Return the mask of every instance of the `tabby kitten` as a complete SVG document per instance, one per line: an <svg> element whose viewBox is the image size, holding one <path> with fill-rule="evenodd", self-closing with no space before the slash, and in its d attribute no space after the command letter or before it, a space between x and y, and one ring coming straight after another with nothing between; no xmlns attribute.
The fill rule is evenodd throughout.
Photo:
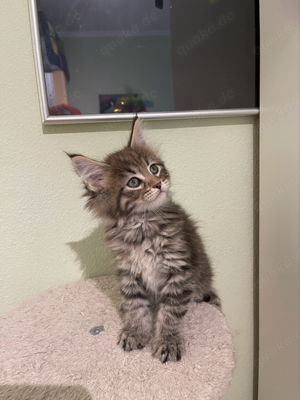
<svg viewBox="0 0 300 400"><path fill-rule="evenodd" d="M118 344L126 351L141 349L151 341L153 354L163 362L180 360L184 347L184 341L180 331L183 318L191 301L205 301L220 306L220 301L212 286L212 272L209 261L194 223L180 206L173 202L170 191L170 176L164 164L155 151L144 142L139 119L135 119L129 145L121 150L107 156L104 162L98 162L80 155L70 155L75 169L85 184L89 198L87 208L106 221L106 240L115 255L117 262L117 272L123 299L121 308L124 318L124 324L120 334Z"/></svg>

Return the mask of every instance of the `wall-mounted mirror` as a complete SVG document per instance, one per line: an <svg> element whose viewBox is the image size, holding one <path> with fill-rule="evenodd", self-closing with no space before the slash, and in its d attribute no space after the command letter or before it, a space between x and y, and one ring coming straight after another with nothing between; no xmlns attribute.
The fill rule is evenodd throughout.
<svg viewBox="0 0 300 400"><path fill-rule="evenodd" d="M150 118L195 115L217 111L221 115L230 113L253 114L258 112L258 25L256 0L45 0L30 0L33 30L44 117L46 123L82 121L117 118L122 119L131 118L136 112Z"/></svg>

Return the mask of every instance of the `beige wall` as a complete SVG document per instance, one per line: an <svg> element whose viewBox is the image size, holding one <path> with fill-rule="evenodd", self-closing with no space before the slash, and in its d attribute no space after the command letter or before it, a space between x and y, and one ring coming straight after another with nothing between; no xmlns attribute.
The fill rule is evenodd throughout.
<svg viewBox="0 0 300 400"><path fill-rule="evenodd" d="M260 305L260 319L259 390L259 400L292 400L299 399L299 104L299 0L260 0L261 20L261 102L260 125Z"/></svg>
<svg viewBox="0 0 300 400"><path fill-rule="evenodd" d="M130 127L129 123L79 125L42 127L35 75L27 4L26 0L15 2L4 0L2 4L1 19L1 37L3 42L1 62L1 125L0 182L1 186L0 207L1 222L0 227L0 311L10 310L24 300L51 288L83 278L111 273L113 264L108 252L102 245L102 228L84 209L84 201L81 197L82 187L64 151L77 152L100 158L109 152L119 148L126 143ZM149 123L147 131L150 142L160 144L162 154L173 176L173 189L176 199L184 205L197 221L215 268L216 284L222 298L225 312L236 343L238 363L232 385L226 399L252 400L253 344L253 174L254 118L238 118L233 119L219 119L170 121Z"/></svg>

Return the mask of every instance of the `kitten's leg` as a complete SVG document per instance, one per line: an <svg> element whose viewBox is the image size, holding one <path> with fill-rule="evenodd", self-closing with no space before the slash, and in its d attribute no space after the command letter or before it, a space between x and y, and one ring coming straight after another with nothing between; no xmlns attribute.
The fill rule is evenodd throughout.
<svg viewBox="0 0 300 400"><path fill-rule="evenodd" d="M152 320L150 309L150 304L144 289L133 274L126 274L121 277L121 292L123 296L121 309L124 314L124 322L123 327L120 333L118 343L124 350L129 351L143 348L149 341L151 336Z"/></svg>
<svg viewBox="0 0 300 400"><path fill-rule="evenodd" d="M157 317L155 338L152 345L153 349L153 356L158 357L162 363L169 361L179 361L183 352L184 344L183 340L180 334L180 328L181 322L188 309L188 305L191 299L192 290L182 288L180 292L177 287L175 294L170 285L169 293L166 293L161 302Z"/></svg>

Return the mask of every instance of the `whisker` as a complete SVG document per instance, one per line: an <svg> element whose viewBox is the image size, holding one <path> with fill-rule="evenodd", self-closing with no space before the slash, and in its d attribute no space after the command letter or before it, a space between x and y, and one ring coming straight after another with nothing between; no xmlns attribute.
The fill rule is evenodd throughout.
<svg viewBox="0 0 300 400"><path fill-rule="evenodd" d="M155 208L153 208L153 206L150 202L150 207L153 213L160 217L162 220L168 224L169 224L169 222L165 217L165 216L161 210L160 211L159 207Z"/></svg>
<svg viewBox="0 0 300 400"><path fill-rule="evenodd" d="M190 186L195 187L200 189L201 187L198 185L189 184L185 183L172 183L172 186L180 186L178 185L182 186L182 185L186 186Z"/></svg>

